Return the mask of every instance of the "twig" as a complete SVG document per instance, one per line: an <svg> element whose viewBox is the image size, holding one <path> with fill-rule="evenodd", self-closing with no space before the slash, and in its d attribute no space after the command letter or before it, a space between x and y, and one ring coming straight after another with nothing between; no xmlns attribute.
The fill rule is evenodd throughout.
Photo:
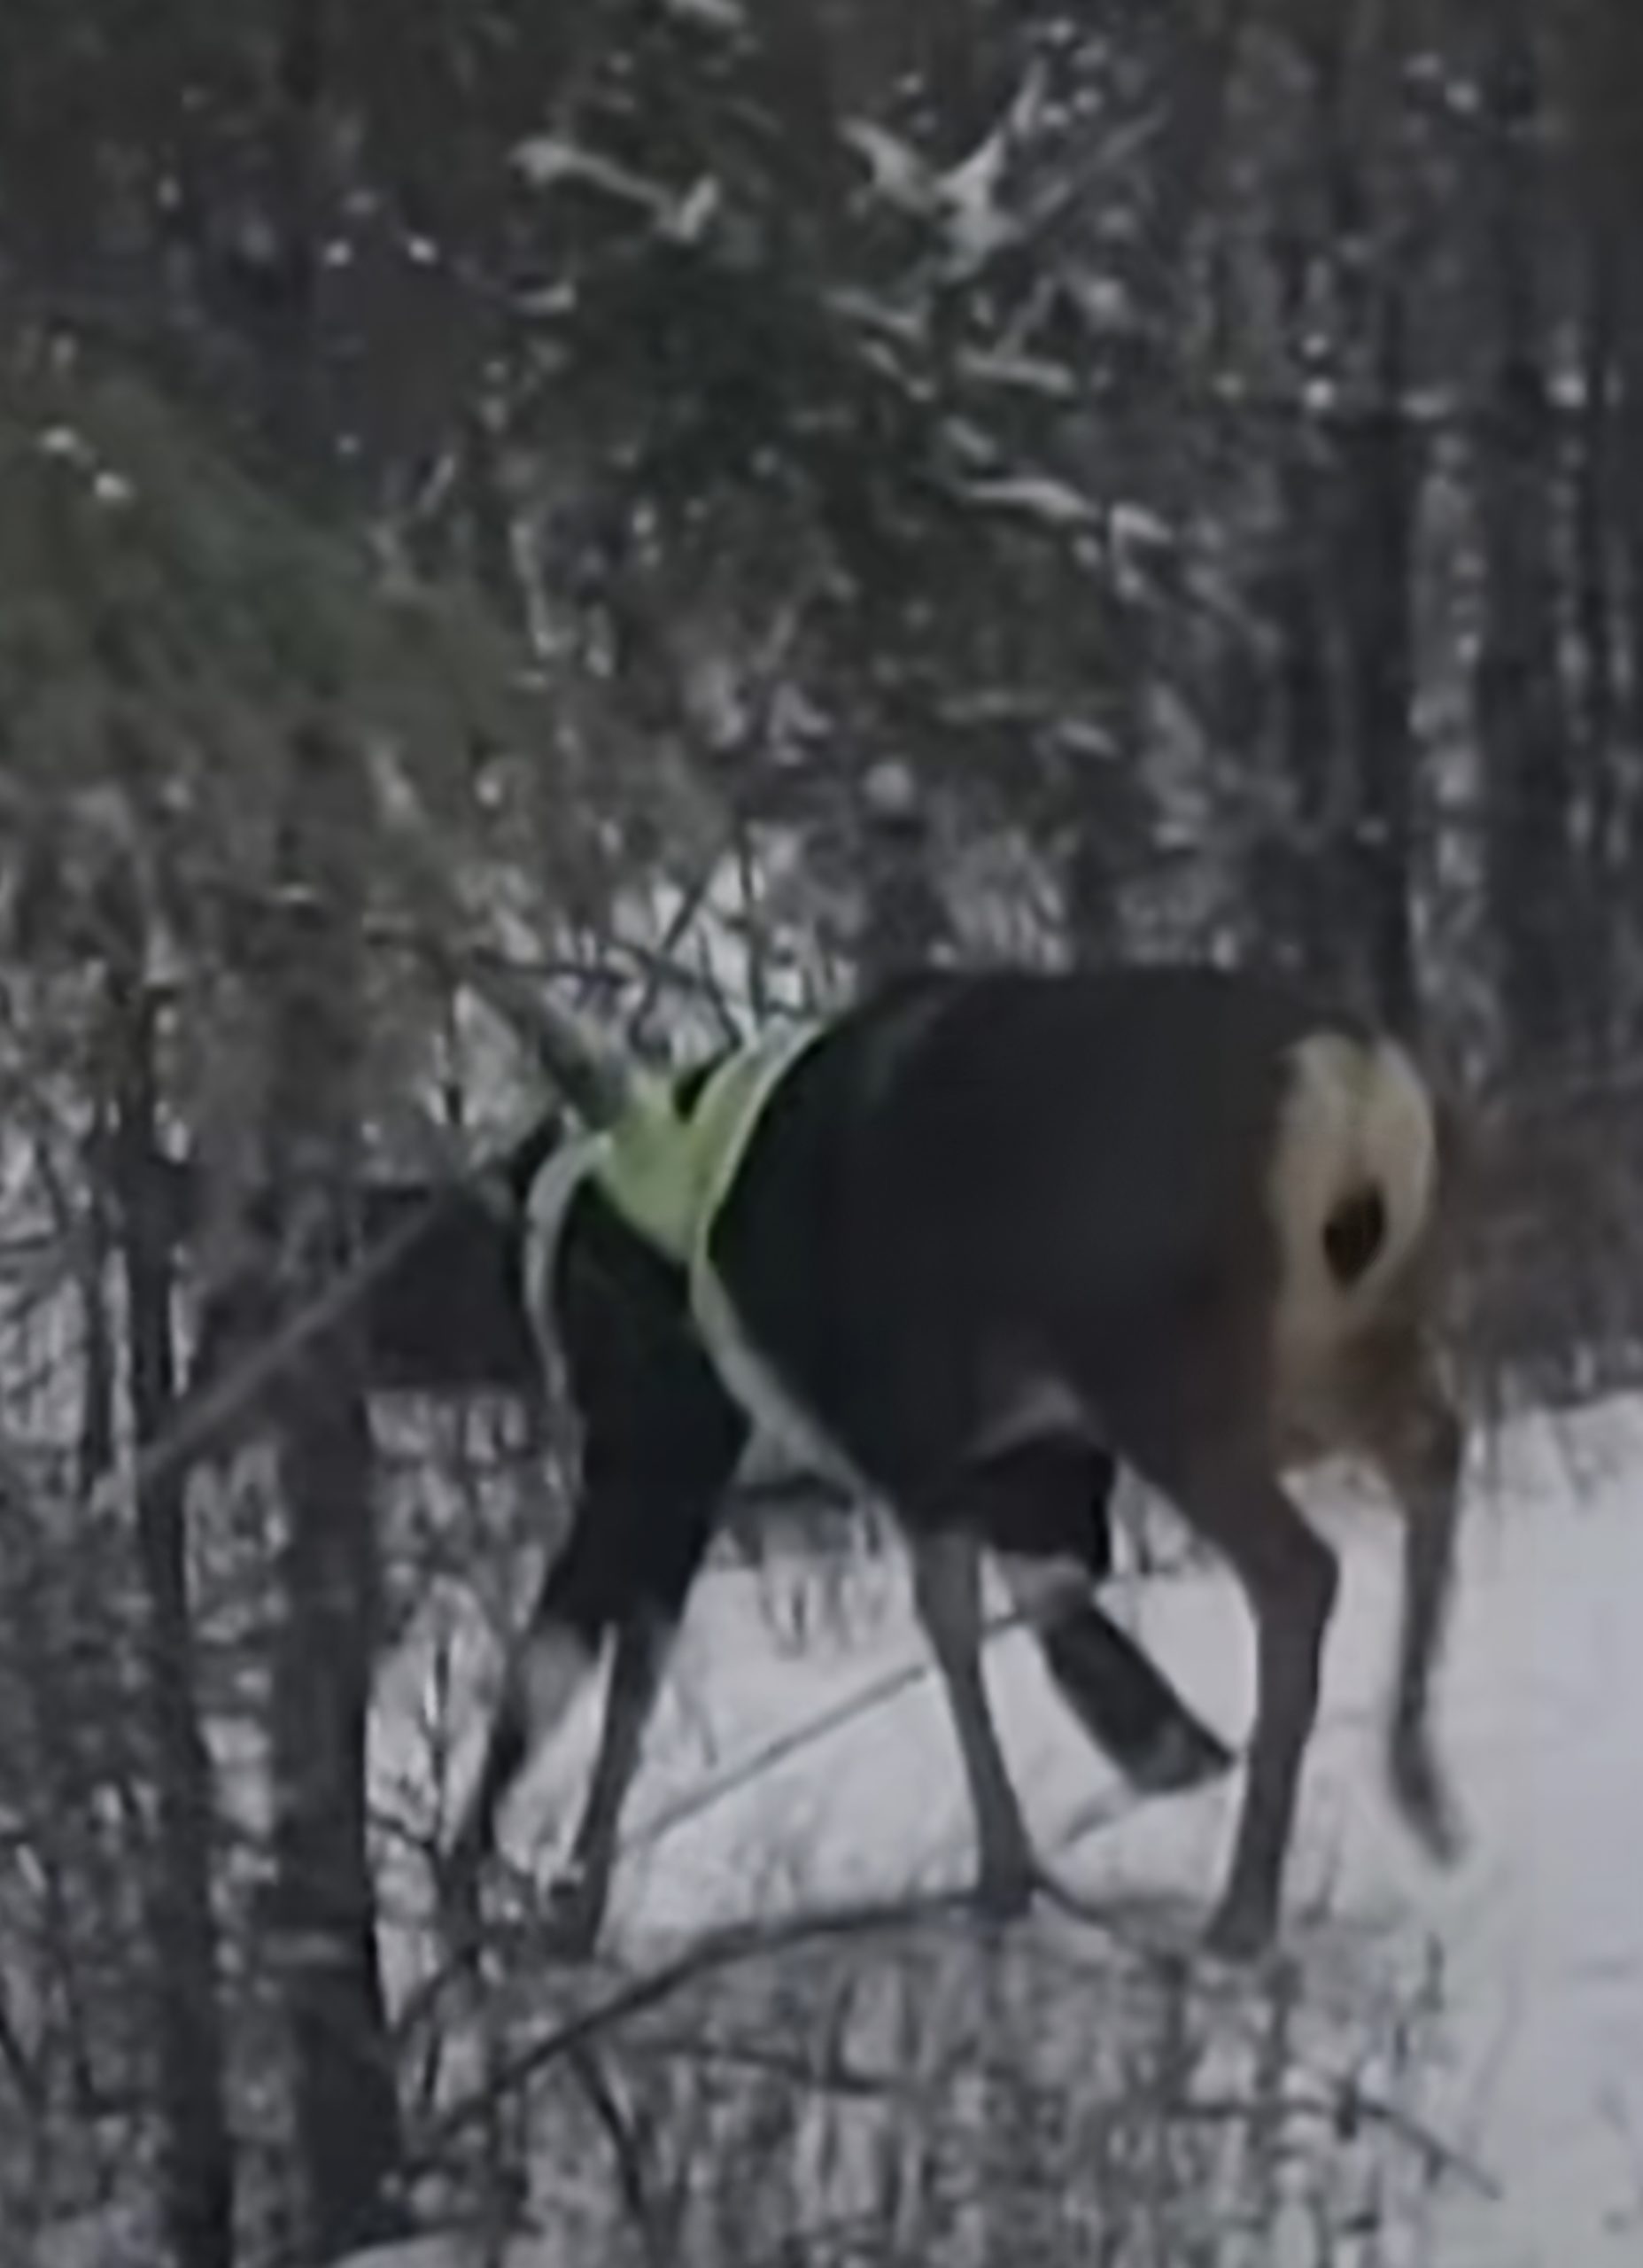
<svg viewBox="0 0 1643 2268"><path fill-rule="evenodd" d="M86 1509L93 1514L111 1509L128 1495L146 1492L194 1457L233 1421L308 1344L341 1323L345 1315L429 1232L444 1207L456 1199L461 1184L453 1183L437 1191L421 1208L235 1365L221 1379L190 1400L181 1417L162 1434L137 1453L125 1471L106 1476L91 1493Z"/></svg>
<svg viewBox="0 0 1643 2268"><path fill-rule="evenodd" d="M704 2038L693 2033L670 2037L649 2037L632 2044L630 2054L659 2062L683 2062L771 2079L847 2101L877 2101L914 2098L926 2081L927 2074L915 2077L888 2070L876 2070L854 2065L836 2045L824 2058L809 2058L759 2047L748 2041Z"/></svg>
<svg viewBox="0 0 1643 2268"><path fill-rule="evenodd" d="M10 2076L14 2092L31 2119L37 2122L44 2113L45 2099L40 2078L12 2020L6 2000L0 1996L0 2064Z"/></svg>
<svg viewBox="0 0 1643 2268"><path fill-rule="evenodd" d="M812 1908L775 1921L757 1920L732 1923L703 1935L678 1955L639 1975L496 2065L482 2092L453 2106L431 2128L412 2166L413 2173L436 2163L453 2141L490 2114L496 2093L522 2086L546 2068L599 2035L663 2002L704 1977L803 1946L908 1928L934 1918L963 1915L968 1894L950 1891L889 1900L869 1900Z"/></svg>
<svg viewBox="0 0 1643 2268"><path fill-rule="evenodd" d="M808 1747L878 1709L932 1674L930 1661L913 1659L865 1684L850 1696L769 1742L717 1778L701 1783L622 1838L618 1849L624 1856L659 1841L682 1825ZM1019 1609L1011 1609L984 1624L980 1642L985 1645L1027 1619Z"/></svg>
<svg viewBox="0 0 1643 2268"><path fill-rule="evenodd" d="M663 1840L685 1823L819 1740L880 1708L931 1674L931 1664L918 1658L880 1676L842 1701L774 1739L718 1777L699 1784L620 1839L617 1851L623 1857ZM400 2039L409 2039L455 1982L468 1972L477 1946L463 1942L408 1999L395 2028ZM1123 1929L1124 1914L1082 1900L1041 1865L1037 1886L1049 1901L1086 1925L1099 1928L1139 1950ZM981 1629L983 1645L1028 1619L1019 1609L1011 1609L990 1619ZM1116 1804L1091 1823L1097 1829L1116 1824L1144 1799L1138 1797Z"/></svg>
<svg viewBox="0 0 1643 2268"><path fill-rule="evenodd" d="M619 2191L647 2257L659 2263L669 2255L651 2199L641 2137L626 2114L593 2042L585 2040L569 2051L568 2064L610 2148Z"/></svg>
<svg viewBox="0 0 1643 2268"><path fill-rule="evenodd" d="M1345 2119L1367 2120L1385 2129L1424 2160L1432 2173L1454 2177L1488 2202L1500 2202L1505 2193L1500 2181L1490 2171L1392 2101L1362 2093L1353 2082L1335 2095L1291 2093L1261 2103L1244 2096L1180 2096L1171 2103L1170 2117L1184 2122L1255 2124L1266 2120L1287 2123L1311 2121L1323 2123L1337 2133Z"/></svg>
<svg viewBox="0 0 1643 2268"><path fill-rule="evenodd" d="M674 956L697 920L710 891L719 865L717 855L704 868L685 894L656 948L631 948L645 975L639 998L626 1021L625 1037L630 1045L637 1045L665 987L676 980ZM704 988L714 993L710 1005L722 1013L722 1005L715 988ZM729 1036L732 1040L736 1036L732 1026Z"/></svg>

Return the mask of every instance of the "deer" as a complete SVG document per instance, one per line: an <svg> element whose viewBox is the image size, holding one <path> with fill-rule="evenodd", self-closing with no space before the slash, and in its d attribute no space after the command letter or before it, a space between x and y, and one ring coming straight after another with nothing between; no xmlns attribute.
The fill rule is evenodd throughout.
<svg viewBox="0 0 1643 2268"><path fill-rule="evenodd" d="M1438 1356L1435 1300L1453 1177L1445 1107L1407 1046L1381 1026L1256 972L1180 960L1069 970L934 968L895 980L834 1015L666 1076L639 1074L539 990L487 964L481 989L531 1039L584 1130L569 1141L537 1129L507 1163L523 1300L545 1363L558 1355L581 1426L581 1480L568 1534L514 1649L448 1860L448 1894L471 1901L506 1798L610 1643L611 1666L597 1757L550 1913L562 1950L586 1953L602 1929L621 1814L674 1633L751 1433L773 1427L808 1461L888 1505L910 1551L914 1600L947 1695L975 1826L977 1904L996 1920L1023 1913L1043 1882L992 1716L981 1664L979 1563L988 1554L1075 1720L1137 1789L1174 1794L1228 1773L1236 1759L1099 1602L1112 1565L1109 1498L1120 1464L1161 1494L1236 1577L1254 1621L1257 1695L1231 1853L1202 1942L1226 1960L1255 1960L1274 1941L1340 1569L1286 1484L1328 1456L1352 1455L1376 1470L1402 1518L1402 1606L1383 1759L1392 1806L1434 1863L1453 1863L1465 1838L1430 1720L1453 1589L1465 1433Z"/></svg>

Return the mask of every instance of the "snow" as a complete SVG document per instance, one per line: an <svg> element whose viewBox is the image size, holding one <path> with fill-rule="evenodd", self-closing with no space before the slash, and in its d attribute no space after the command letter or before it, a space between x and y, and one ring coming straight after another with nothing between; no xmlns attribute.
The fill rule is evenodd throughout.
<svg viewBox="0 0 1643 2268"><path fill-rule="evenodd" d="M948 228L951 254L957 268L966 271L983 267L995 253L1011 245L1019 233L1018 225L1002 203L1002 192L1011 140L1007 120L983 139L969 157L939 178L936 187Z"/></svg>
<svg viewBox="0 0 1643 2268"><path fill-rule="evenodd" d="M85 466L92 462L91 451L83 436L72 427L54 423L38 433L36 445L39 454L50 459Z"/></svg>
<svg viewBox="0 0 1643 2268"><path fill-rule="evenodd" d="M1081 391L1081 378L1066 362L1013 350L989 348L967 350L959 356L959 368L964 377L971 383L1010 389L1049 400L1063 402L1077 400Z"/></svg>
<svg viewBox="0 0 1643 2268"><path fill-rule="evenodd" d="M1458 2186L1442 2193L1430 2257L1447 2268L1610 2268L1638 2259L1643 2225L1643 1782L1636 1759L1643 1709L1643 1522L1630 1505L1629 1475L1643 1449L1643 1408L1612 1406L1565 1430L1522 1425L1497 1457L1479 1458L1469 1492L1461 1592L1440 1701L1440 1724L1473 1838L1465 1863L1446 1876L1425 1866L1382 1798L1378 1733L1398 1599L1397 1527L1377 1502L1339 1483L1303 1492L1345 1566L1291 1871L1288 1911L1299 1945L1309 1900L1374 1927L1374 1958L1414 1969L1441 1955L1447 2056L1424 2099L1431 2124L1499 2185L1492 2201ZM865 1630L794 1653L780 1647L742 1569L716 1566L699 1585L630 1812L610 1928L624 1952L773 1906L962 1880L970 1868L970 1827L950 1728L909 1614L899 1556L849 1581L873 1584ZM1040 1843L1066 1881L1087 1891L1183 1894L1204 1912L1223 1863L1239 1783L1131 1810L1055 1702L1029 1641L1011 1633L994 1642L988 1669L1004 1740ZM1214 1567L1124 1589L1124 1610L1210 1720L1241 1739L1252 1691L1248 1619L1228 1579ZM508 1833L511 1848L551 1870L546 1821L562 1821L578 1792L594 1732L596 1696L589 1693L533 1777ZM741 1767L825 1714L825 1732L748 1776ZM841 1705L877 1682L877 1705L851 1714Z"/></svg>
<svg viewBox="0 0 1643 2268"><path fill-rule="evenodd" d="M732 32L744 28L747 21L745 12L736 0L666 0L666 12L682 21L717 32Z"/></svg>
<svg viewBox="0 0 1643 2268"><path fill-rule="evenodd" d="M862 117L846 120L841 128L841 138L867 167L871 194L887 204L905 211L921 214L928 209L932 195L931 177L924 159L912 144L881 124Z"/></svg>
<svg viewBox="0 0 1643 2268"><path fill-rule="evenodd" d="M566 183L577 183L601 189L620 201L640 207L661 216L674 207L674 194L666 187L574 141L548 132L524 138L513 151L513 162L531 190L546 192Z"/></svg>
<svg viewBox="0 0 1643 2268"><path fill-rule="evenodd" d="M503 2243L499 2253L487 2253L469 2236L434 2233L407 2241L391 2242L351 2255L345 2268L473 2268L476 2259L494 2259L498 2268L562 2268L562 2256L558 2248L524 2238Z"/></svg>
<svg viewBox="0 0 1643 2268"><path fill-rule="evenodd" d="M1103 517L1089 498L1067 483L1045 476L1026 474L968 482L962 492L967 500L985 509L1017 515L1055 530L1099 530Z"/></svg>

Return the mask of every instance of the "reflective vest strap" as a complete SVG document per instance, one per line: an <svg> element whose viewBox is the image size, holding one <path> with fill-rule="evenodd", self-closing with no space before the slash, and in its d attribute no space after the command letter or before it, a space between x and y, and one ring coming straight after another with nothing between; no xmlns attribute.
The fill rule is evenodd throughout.
<svg viewBox="0 0 1643 2268"><path fill-rule="evenodd" d="M695 1205L695 1178L689 1123L679 1115L670 1090L659 1082L647 1081L622 1119L598 1137L594 1170L608 1197L622 1217L644 1239L680 1266L687 1266L693 1241Z"/></svg>
<svg viewBox="0 0 1643 2268"><path fill-rule="evenodd" d="M700 1195L688 1270L693 1320L724 1383L738 1399L748 1402L745 1386L749 1369L744 1333L733 1305L711 1262L712 1231L733 1187L763 1113L781 1083L827 1027L818 1024L802 1026L738 1052L712 1076L701 1097L692 1122L701 1129ZM768 1399L763 1391L753 1395L752 1414L768 1419L770 1412L755 1407Z"/></svg>
<svg viewBox="0 0 1643 2268"><path fill-rule="evenodd" d="M595 1170L608 1198L631 1227L696 1279L707 1267L707 1248L712 1225L732 1185L761 1115L779 1081L818 1033L805 1028L738 1049L710 1074L689 1114L680 1113L670 1085L648 1079L622 1120L599 1138Z"/></svg>

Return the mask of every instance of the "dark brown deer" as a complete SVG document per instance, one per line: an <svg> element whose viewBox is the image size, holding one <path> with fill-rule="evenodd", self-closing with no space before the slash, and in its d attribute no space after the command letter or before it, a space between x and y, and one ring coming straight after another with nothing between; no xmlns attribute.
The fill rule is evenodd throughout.
<svg viewBox="0 0 1643 2268"><path fill-rule="evenodd" d="M982 1899L996 1912L1019 1909L1036 1879L1030 1847L988 1706L980 1659L975 1548L996 1553L1062 1690L1097 1741L1143 1785L1187 1787L1228 1758L1093 1600L1108 1566L1107 1497L1116 1458L1163 1491L1240 1577L1258 1627L1258 1705L1236 1846L1208 1938L1224 1954L1253 1955L1272 1936L1338 1571L1279 1476L1329 1451L1359 1452L1378 1466L1403 1512L1405 1601L1386 1751L1392 1798L1430 1853L1448 1857L1459 1835L1429 1727L1429 1692L1451 1588L1462 1433L1429 1346L1432 1279L1448 1187L1433 1098L1404 1050L1385 1036L1262 980L1205 967L1151 967L1087 974L940 973L905 981L836 1019L788 1060L745 1123L733 1171L699 1187L690 1219L658 1230L588 1149L570 1158L539 1144L522 1175L526 1290L538 1330L564 1354L585 1431L583 1499L514 1662L453 1859L453 1880L470 1888L501 1798L612 1631L616 1643L603 1737L561 1905L568 1940L590 1943L602 1911L620 1812L666 1647L754 1419L784 1411L825 1458L890 1503L912 1548L917 1596L950 1697L977 1821ZM613 1060L523 988L490 984L500 1006L529 1030L585 1118L619 1119L632 1095ZM663 1107L684 1144L717 1091L713 1066L676 1085Z"/></svg>

